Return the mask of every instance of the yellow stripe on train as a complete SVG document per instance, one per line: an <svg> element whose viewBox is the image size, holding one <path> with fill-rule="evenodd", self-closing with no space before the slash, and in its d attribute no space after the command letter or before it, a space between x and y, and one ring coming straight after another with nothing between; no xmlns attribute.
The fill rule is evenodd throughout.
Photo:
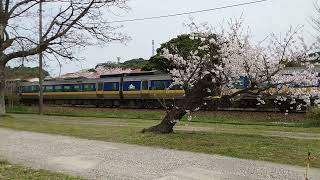
<svg viewBox="0 0 320 180"><path fill-rule="evenodd" d="M95 91L91 92L44 92L44 96L54 96L71 95L118 95L121 93L118 91ZM123 91L123 94L128 95L148 94L184 94L184 90L143 90L141 91ZM20 95L25 96L37 96L40 94L38 93L23 93Z"/></svg>
<svg viewBox="0 0 320 180"><path fill-rule="evenodd" d="M97 94L100 95L118 95L121 93L118 91L97 91Z"/></svg>
<svg viewBox="0 0 320 180"><path fill-rule="evenodd" d="M93 91L91 92L44 92L44 96L54 96L73 95L120 95L120 91ZM124 96L125 95L141 95L139 94L146 95L167 94L184 94L184 90L142 90L140 91L123 91ZM277 93L281 93L300 92L298 91L305 92L310 92L313 90L318 91L316 90L320 91L320 87L309 87L305 88L281 88L283 89L271 88L265 91L271 94ZM37 96L40 94L37 92L35 93L21 93L22 96ZM214 98L219 98L219 96L215 96ZM231 91L233 90L235 89L231 89Z"/></svg>
<svg viewBox="0 0 320 180"><path fill-rule="evenodd" d="M183 94L185 93L184 90L146 90L145 94ZM144 94L144 92L141 93Z"/></svg>
<svg viewBox="0 0 320 180"><path fill-rule="evenodd" d="M123 94L126 95L131 95L146 94L184 94L184 90L144 90L140 91L123 91Z"/></svg>

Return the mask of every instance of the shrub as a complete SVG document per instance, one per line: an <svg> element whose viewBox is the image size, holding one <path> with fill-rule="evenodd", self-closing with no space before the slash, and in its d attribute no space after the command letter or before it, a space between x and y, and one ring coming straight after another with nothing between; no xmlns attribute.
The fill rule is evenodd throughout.
<svg viewBox="0 0 320 180"><path fill-rule="evenodd" d="M9 113L28 113L28 111L29 111L27 107L20 105L17 105L13 106L8 106L6 107L6 111Z"/></svg>
<svg viewBox="0 0 320 180"><path fill-rule="evenodd" d="M319 107L317 108L312 108L307 111L307 117L309 121L308 122L309 125L315 127L320 127L320 109Z"/></svg>

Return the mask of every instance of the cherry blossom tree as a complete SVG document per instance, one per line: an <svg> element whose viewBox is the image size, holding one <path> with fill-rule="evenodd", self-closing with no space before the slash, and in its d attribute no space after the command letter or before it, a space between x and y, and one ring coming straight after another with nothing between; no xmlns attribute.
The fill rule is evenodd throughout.
<svg viewBox="0 0 320 180"><path fill-rule="evenodd" d="M127 0L66 0L62 1L56 0L1 0L0 3L0 116L5 114L5 103L4 99L5 79L4 69L8 62L22 58L27 60L34 59L34 55L43 52L45 57L56 60L64 59L71 60L78 59L75 55L74 51L84 48L88 45L102 45L115 41L125 41L127 37L116 31L120 26L114 26L108 23L107 14L112 14L115 9L127 10L128 8L126 4ZM43 34L38 39L38 32L39 28L38 23L38 6L41 1L44 8L43 15Z"/></svg>
<svg viewBox="0 0 320 180"><path fill-rule="evenodd" d="M169 70L174 80L173 85L181 86L185 92L184 98L176 103L174 107L169 111L163 119L160 124L143 130L143 132L172 133L176 123L185 115L198 110L206 104L206 99L212 99L213 96L222 96L221 100L228 101L233 101L235 97L245 93L257 96L257 105L265 103L264 99L270 96L276 96L275 103L289 102L292 108L299 108L310 105L312 100L320 97L316 87L307 92L296 87L297 90L282 94L277 91L267 91L270 89L280 86L290 86L301 85L310 86L318 84L317 73L313 71L313 66L308 60L308 54L315 51L316 45L314 44L307 46L300 34L302 28L290 28L285 35L270 34L263 42L254 43L250 31L244 27L242 20L229 21L227 28L223 28L219 31L213 30L206 24L202 24L198 25L192 22L189 25L191 32L190 38L201 42L197 50L191 51L186 55L177 48L172 46L170 50L164 48L162 55L173 63L175 68ZM231 85L238 80L240 76L244 76L248 78L250 82L249 86L235 92ZM286 62L299 61L304 65L303 68L289 74L285 73L286 69ZM303 100L303 103L297 105L297 100ZM316 99L311 103L319 103Z"/></svg>

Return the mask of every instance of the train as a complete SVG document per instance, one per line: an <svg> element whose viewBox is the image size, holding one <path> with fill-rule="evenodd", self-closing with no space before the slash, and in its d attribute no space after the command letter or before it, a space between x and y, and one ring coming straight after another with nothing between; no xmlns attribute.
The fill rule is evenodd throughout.
<svg viewBox="0 0 320 180"><path fill-rule="evenodd" d="M184 97L184 90L179 86L172 86L172 75L158 71L147 71L136 73L126 73L103 75L95 79L90 79L82 77L77 78L57 79L46 80L43 85L44 97L44 103L48 105L88 106L122 108L143 108L147 109L154 108L163 108L170 107L175 103ZM208 110L241 110L264 111L282 111L295 110L298 103L303 104L304 102L297 100L296 105L289 102L277 103L277 94L264 99L265 103L261 104L256 95L248 94L243 94L234 98L234 101L221 101L220 96L216 96L211 98L207 98L203 109ZM20 103L27 105L33 105L38 103L39 91L39 86L38 82L20 82L17 91L19 97ZM319 85L311 87L279 87L268 89L269 93L273 91L284 94L299 88L306 92L313 90L320 91ZM251 84L247 77L241 76L237 82L234 82L229 90L235 92L248 87ZM301 108L301 111L306 110Z"/></svg>
<svg viewBox="0 0 320 180"><path fill-rule="evenodd" d="M162 73L158 71L146 71L148 72L132 73L126 73L106 75L102 75L96 79L78 78L44 81L43 87L44 95L44 104L61 105L93 105L97 107L115 107L138 108L161 108L161 104L158 100L172 101L181 99L184 95L184 91L180 88L176 86L171 87L172 82L172 77L168 74ZM39 87L38 82L21 82L19 89L19 94L21 103L29 105L36 104L38 101Z"/></svg>

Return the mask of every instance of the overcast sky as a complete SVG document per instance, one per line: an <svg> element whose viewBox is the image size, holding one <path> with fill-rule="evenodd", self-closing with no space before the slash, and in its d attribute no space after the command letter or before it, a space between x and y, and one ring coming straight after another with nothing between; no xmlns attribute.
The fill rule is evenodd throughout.
<svg viewBox="0 0 320 180"><path fill-rule="evenodd" d="M207 22L214 27L231 18L237 18L242 14L245 20L245 24L249 26L253 34L256 41L262 40L271 32L280 33L286 32L290 26L304 25L304 31L308 39L311 41L312 28L308 21L310 17L314 14L313 0L269 0L269 1L256 4L196 14L192 15L196 22ZM183 33L189 32L182 24L188 21L189 15L183 16L152 20L141 21L121 23L125 27L121 30L132 38L126 45L122 44L113 43L104 48L90 47L81 54L86 60L82 62L69 62L64 64L62 68L62 73L72 72L84 69L92 68L98 63L102 63L108 61L116 61L117 57L121 57L122 62L129 59L141 57L147 59L151 56L152 52L151 42L155 39L156 49L162 43L167 41ZM121 13L121 17L118 17L113 20L120 20L156 16L184 12L193 11L212 8L235 4L252 1L252 0L157 0L132 0L128 3L131 9L128 13ZM47 69L53 75L57 75L59 72L58 64L49 61Z"/></svg>

